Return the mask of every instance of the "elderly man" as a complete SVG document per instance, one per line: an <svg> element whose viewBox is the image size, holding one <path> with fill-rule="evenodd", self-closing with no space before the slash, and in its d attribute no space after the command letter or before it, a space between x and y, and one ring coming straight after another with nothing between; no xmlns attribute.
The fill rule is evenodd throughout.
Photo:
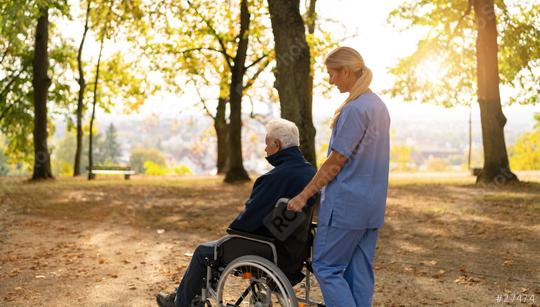
<svg viewBox="0 0 540 307"><path fill-rule="evenodd" d="M238 215L229 227L233 229L258 235L272 236L263 224L263 220L272 210L279 198L290 198L298 194L310 181L315 173L314 167L305 160L298 147L299 143L299 134L298 129L294 123L283 119L277 119L267 123L265 140L266 146L267 160L274 168L256 180L249 198L246 202L244 211ZM206 267L204 259L213 257L215 241L201 244L196 249L183 278L176 292L169 294L159 293L156 298L159 306L189 307L200 292L203 286L203 278L206 273ZM292 283L300 281L303 260L307 258L309 250L307 246L309 233L309 223L305 223L286 240L276 244L278 255L278 265ZM315 203L315 196L308 201L308 209Z"/></svg>

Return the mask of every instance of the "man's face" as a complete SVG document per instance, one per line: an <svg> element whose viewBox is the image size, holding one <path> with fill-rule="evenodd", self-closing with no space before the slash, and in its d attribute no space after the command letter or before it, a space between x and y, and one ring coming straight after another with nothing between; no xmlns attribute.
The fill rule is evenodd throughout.
<svg viewBox="0 0 540 307"><path fill-rule="evenodd" d="M266 143L265 151L268 157L278 152L281 148L281 142L279 139L273 138L266 136L265 139L265 145Z"/></svg>

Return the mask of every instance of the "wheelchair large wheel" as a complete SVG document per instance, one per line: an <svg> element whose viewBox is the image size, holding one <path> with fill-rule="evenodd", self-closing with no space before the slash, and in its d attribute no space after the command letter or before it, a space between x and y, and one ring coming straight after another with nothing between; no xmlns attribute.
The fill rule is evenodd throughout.
<svg viewBox="0 0 540 307"><path fill-rule="evenodd" d="M280 306L281 307L297 307L298 305L294 291L289 281L282 271L274 264L266 259L258 256L244 256L236 259L227 266L222 273L218 285L217 298L218 306L228 307L237 306L268 307Z"/></svg>

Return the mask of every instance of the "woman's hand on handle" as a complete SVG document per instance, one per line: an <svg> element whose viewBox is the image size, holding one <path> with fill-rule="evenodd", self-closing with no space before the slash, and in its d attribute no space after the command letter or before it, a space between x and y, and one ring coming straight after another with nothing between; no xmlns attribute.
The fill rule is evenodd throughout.
<svg viewBox="0 0 540 307"><path fill-rule="evenodd" d="M302 210L306 204L307 200L301 195L303 194L300 194L293 198L289 201L287 206L288 210L299 212L302 211Z"/></svg>

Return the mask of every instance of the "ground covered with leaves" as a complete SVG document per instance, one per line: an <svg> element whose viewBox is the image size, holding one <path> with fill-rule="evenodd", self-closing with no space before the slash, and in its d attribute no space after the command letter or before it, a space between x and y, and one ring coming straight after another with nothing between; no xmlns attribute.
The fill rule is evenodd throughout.
<svg viewBox="0 0 540 307"><path fill-rule="evenodd" d="M174 289L187 266L191 253L198 242L215 239L221 236L229 223L242 208L252 185L223 185L220 178L134 178L128 181L112 177L89 182L82 179L58 179L52 182L28 183L22 179L6 178L0 180L0 306L155 306L154 298L157 291ZM380 232L375 262L376 284L373 306L455 306L540 305L540 176L526 176L527 182L511 186L476 186L472 177L398 176L391 179L385 224Z"/></svg>

